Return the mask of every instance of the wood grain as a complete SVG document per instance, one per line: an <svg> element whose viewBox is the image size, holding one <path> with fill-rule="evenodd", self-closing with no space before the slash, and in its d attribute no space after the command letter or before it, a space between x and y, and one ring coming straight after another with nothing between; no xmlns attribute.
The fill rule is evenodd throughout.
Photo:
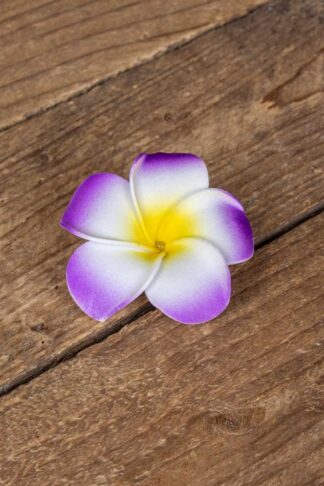
<svg viewBox="0 0 324 486"><path fill-rule="evenodd" d="M12 128L0 135L1 250L0 254L1 278L0 296L1 306L0 347L1 392L5 391L81 348L103 338L147 309L144 299L140 299L104 324L96 323L87 317L75 306L65 287L65 268L69 255L81 242L58 228L59 219L75 187L90 173L104 170L116 172L127 177L131 159L140 151L187 151L199 154L206 160L210 171L211 185L222 187L234 193L243 203L251 220L257 241L317 208L322 198L323 176L323 99L320 91L323 81L323 73L318 67L322 61L323 28L321 23L322 1L299 0L292 2L278 2L260 9L247 17L203 36L195 41L137 69L132 70L82 96ZM273 98L269 107L269 92Z"/></svg>
<svg viewBox="0 0 324 486"><path fill-rule="evenodd" d="M189 40L203 32L237 17L244 15L251 9L263 4L267 0L208 0L179 0L168 2L157 0L59 0L52 1L36 0L25 2L17 0L1 1L0 18L0 66L1 70L0 91L0 128L8 126L29 116L85 90L107 78L164 52L170 47Z"/></svg>
<svg viewBox="0 0 324 486"><path fill-rule="evenodd" d="M219 319L202 326L181 326L154 311L103 342L85 350L72 360L65 362L2 398L0 404L2 484L46 485L173 486L245 486L249 485L294 486L319 485L323 476L324 442L323 289L322 285L324 218L322 213L256 252L255 258L235 271L233 298L229 308Z"/></svg>

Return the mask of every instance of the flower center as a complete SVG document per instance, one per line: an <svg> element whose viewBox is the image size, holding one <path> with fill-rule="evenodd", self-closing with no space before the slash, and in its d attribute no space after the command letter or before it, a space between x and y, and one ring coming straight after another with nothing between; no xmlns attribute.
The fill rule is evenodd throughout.
<svg viewBox="0 0 324 486"><path fill-rule="evenodd" d="M175 207L170 210L166 207L162 206L150 211L148 211L141 217L139 226L137 218L135 221L134 234L132 240L147 248L154 253L161 253L165 254L169 252L169 247L173 241L186 237L191 237L197 234L196 221L189 210L179 207Z"/></svg>
<svg viewBox="0 0 324 486"><path fill-rule="evenodd" d="M155 241L154 246L158 251L163 252L165 250L165 246L166 246L165 242L161 241Z"/></svg>

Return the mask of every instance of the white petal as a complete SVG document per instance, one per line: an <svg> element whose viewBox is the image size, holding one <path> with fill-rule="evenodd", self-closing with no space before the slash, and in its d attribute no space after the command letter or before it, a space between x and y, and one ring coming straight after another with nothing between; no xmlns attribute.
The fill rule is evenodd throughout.
<svg viewBox="0 0 324 486"><path fill-rule="evenodd" d="M208 174L206 166L202 159L190 154L177 154L158 153L154 154L142 154L135 160L131 169L130 180L133 198L143 218L146 227L152 241L156 240L156 232L161 220L167 211L177 202L185 196L195 191L209 187Z"/></svg>
<svg viewBox="0 0 324 486"><path fill-rule="evenodd" d="M214 189L210 188L193 194L184 199L174 208L167 215L161 225L158 232L157 239L161 241L175 240L184 237L198 237L206 239L216 245L225 257L228 264L238 263L249 259L253 254L254 249L252 229L240 203L234 197L228 193L219 189Z"/></svg>
<svg viewBox="0 0 324 486"><path fill-rule="evenodd" d="M229 269L221 253L209 242L193 238L186 238L172 243L167 250L167 254L163 260L157 274L152 282L146 290L146 294L151 303L171 318L186 324L196 324L205 322L219 315L227 306L230 300L231 286Z"/></svg>
<svg viewBox="0 0 324 486"><path fill-rule="evenodd" d="M123 245L110 246L91 242L87 242L81 246L72 254L67 267L67 282L70 293L77 304L86 314L97 320L104 320L131 302L144 291L154 276L160 264L161 257L154 254L131 250Z"/></svg>
<svg viewBox="0 0 324 486"><path fill-rule="evenodd" d="M115 174L103 173L98 173L87 178L76 190L62 218L61 225L70 232L78 236L91 240L103 238L137 242L143 242L143 237L137 219L132 201L129 182Z"/></svg>

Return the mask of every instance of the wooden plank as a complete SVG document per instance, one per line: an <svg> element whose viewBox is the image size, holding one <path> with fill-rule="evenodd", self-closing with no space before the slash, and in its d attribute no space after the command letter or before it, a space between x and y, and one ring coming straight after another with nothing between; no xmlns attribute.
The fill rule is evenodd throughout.
<svg viewBox="0 0 324 486"><path fill-rule="evenodd" d="M180 326L155 311L101 343L85 350L72 360L65 362L2 398L0 402L0 420L3 438L0 445L1 478L4 484L58 485L63 484L125 486L188 486L304 485L317 483L323 472L324 436L323 407L323 316L324 308L322 278L323 261L319 257L324 234L324 214L317 216L258 251L253 259L237 271L234 281L234 296L228 311L214 322L201 326Z"/></svg>
<svg viewBox="0 0 324 486"><path fill-rule="evenodd" d="M186 41L207 30L223 24L236 17L244 15L251 9L266 2L266 0L210 0L178 0L170 2L162 2L158 0L72 0L31 0L26 3L19 0L1 1L0 22L0 63L1 71L0 94L0 128L10 125L85 90L105 79L165 51L170 47Z"/></svg>
<svg viewBox="0 0 324 486"><path fill-rule="evenodd" d="M277 2L227 26L207 34L194 42L146 65L128 72L69 103L63 104L0 135L1 250L0 254L1 280L0 292L2 321L0 328L0 363L2 392L79 349L107 335L114 327L133 319L135 314L143 311L144 299L138 301L104 324L98 324L83 315L70 298L65 287L65 268L69 255L80 242L60 229L57 224L73 190L91 172L104 170L116 172L127 177L130 161L139 151L188 151L199 154L208 162L212 186L220 186L234 193L245 204L257 241L317 208L322 197L323 175L321 168L323 157L323 106L320 88L324 76L321 71L323 31L320 18L323 8L322 1L300 0L292 2ZM269 107L269 92L273 99ZM280 98L280 105L272 106Z"/></svg>

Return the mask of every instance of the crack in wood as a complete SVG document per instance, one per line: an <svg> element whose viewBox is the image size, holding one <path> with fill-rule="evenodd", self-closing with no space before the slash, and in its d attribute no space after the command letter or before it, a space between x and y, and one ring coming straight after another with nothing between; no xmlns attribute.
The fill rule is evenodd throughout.
<svg viewBox="0 0 324 486"><path fill-rule="evenodd" d="M55 357L47 361L40 367L30 371L7 384L0 386L0 398L20 386L28 383L41 374L60 364L62 362L67 361L77 356L79 352L93 345L100 343L112 335L120 331L123 327L134 322L139 319L144 315L154 310L154 308L149 302L141 307L134 313L118 321L111 327L107 329L104 328L93 336L78 343L78 345L65 350L62 354Z"/></svg>

